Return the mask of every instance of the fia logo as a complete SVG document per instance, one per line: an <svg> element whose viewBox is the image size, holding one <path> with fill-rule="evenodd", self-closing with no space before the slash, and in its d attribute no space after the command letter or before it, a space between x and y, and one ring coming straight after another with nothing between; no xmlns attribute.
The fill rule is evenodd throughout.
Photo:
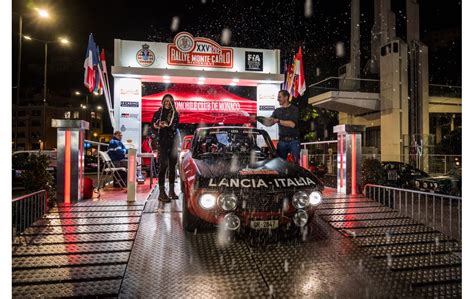
<svg viewBox="0 0 474 299"><path fill-rule="evenodd" d="M246 50L245 55L246 57L245 70L250 71L263 71L263 53L261 52L247 52Z"/></svg>

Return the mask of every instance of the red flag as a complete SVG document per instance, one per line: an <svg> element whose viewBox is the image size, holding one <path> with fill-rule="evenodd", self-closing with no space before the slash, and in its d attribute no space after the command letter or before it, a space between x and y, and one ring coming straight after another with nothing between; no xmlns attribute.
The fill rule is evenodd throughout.
<svg viewBox="0 0 474 299"><path fill-rule="evenodd" d="M294 83L295 89L295 96L302 95L303 95L306 89L304 74L303 60L302 49L300 46L299 49L296 55L295 56L295 71L294 69L295 77L295 85Z"/></svg>

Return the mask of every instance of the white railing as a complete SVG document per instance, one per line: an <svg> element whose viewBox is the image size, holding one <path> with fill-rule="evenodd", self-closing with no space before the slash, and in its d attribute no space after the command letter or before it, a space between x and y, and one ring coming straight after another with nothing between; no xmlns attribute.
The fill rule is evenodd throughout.
<svg viewBox="0 0 474 299"><path fill-rule="evenodd" d="M462 209L462 198L448 195L424 192L413 190L390 187L378 185L367 184L364 188L364 194L365 196L397 211L404 215L416 220L441 232L458 241L462 241L462 231L461 227Z"/></svg>
<svg viewBox="0 0 474 299"><path fill-rule="evenodd" d="M97 145L97 189L101 188L100 187L99 185L101 172L100 169L100 157L99 153L101 150L101 146L109 147L108 146L108 144L95 141L88 140L84 140L84 142L90 143L92 145Z"/></svg>

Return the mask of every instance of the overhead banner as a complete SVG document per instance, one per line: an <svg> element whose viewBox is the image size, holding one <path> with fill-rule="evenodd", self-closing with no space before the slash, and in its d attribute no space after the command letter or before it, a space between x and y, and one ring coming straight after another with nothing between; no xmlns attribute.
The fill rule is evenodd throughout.
<svg viewBox="0 0 474 299"><path fill-rule="evenodd" d="M151 69L179 69L200 70L226 72L231 72L238 76L240 72L245 73L280 74L280 50L274 50L249 48L229 47L221 46L219 43L208 38L200 37L195 37L191 34L187 32L179 32L174 38L172 43L165 43L146 41L115 40L114 67L135 67ZM133 70L126 70L127 75Z"/></svg>
<svg viewBox="0 0 474 299"><path fill-rule="evenodd" d="M167 63L170 65L190 66L201 67L226 68L233 68L233 49L222 47L217 43L208 38L194 37L189 32L182 32L176 35L172 44L168 44L167 51Z"/></svg>
<svg viewBox="0 0 474 299"><path fill-rule="evenodd" d="M257 103L256 101L240 97L225 90L222 86L202 85L176 84L169 89L156 94L148 95L142 97L142 118L143 122L150 122L154 113L161 106L161 102L165 94L171 94L174 98L175 105L180 114L180 123L205 123L244 124L252 122L250 116L256 114L257 110Z"/></svg>

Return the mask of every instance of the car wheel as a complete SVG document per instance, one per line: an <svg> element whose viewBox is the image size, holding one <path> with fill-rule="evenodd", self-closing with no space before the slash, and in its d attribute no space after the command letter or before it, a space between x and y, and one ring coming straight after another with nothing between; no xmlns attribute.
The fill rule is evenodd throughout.
<svg viewBox="0 0 474 299"><path fill-rule="evenodd" d="M183 229L189 232L195 232L199 231L202 227L202 221L198 218L190 213L188 209L188 198L186 190L183 182L181 181L182 192L183 196L183 212L182 223Z"/></svg>

